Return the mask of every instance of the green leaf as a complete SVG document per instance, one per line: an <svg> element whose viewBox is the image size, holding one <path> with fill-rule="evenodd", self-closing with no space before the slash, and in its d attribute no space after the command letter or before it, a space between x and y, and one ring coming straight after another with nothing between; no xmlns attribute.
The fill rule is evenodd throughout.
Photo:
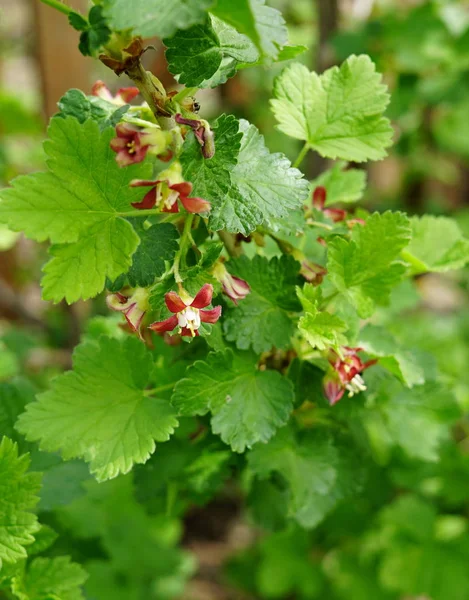
<svg viewBox="0 0 469 600"><path fill-rule="evenodd" d="M346 344L347 340L343 333L347 330L347 326L344 321L335 315L325 312L317 311L313 313L309 312L299 320L299 328L306 340L310 343L312 347L321 350L325 350L331 347L337 347Z"/></svg>
<svg viewBox="0 0 469 600"><path fill-rule="evenodd" d="M104 46L109 40L112 33L108 25L101 6L93 6L89 13L89 24L83 31L80 37L79 48L80 52L85 56L92 56ZM83 23L80 24L69 14L69 20L75 29L77 24L83 27Z"/></svg>
<svg viewBox="0 0 469 600"><path fill-rule="evenodd" d="M24 411L26 404L30 402L34 399L35 389L26 379L17 378L10 382L0 383L0 439L5 436L18 443L20 450L24 450L24 446L22 436L18 435L14 428L16 422L20 414Z"/></svg>
<svg viewBox="0 0 469 600"><path fill-rule="evenodd" d="M138 236L128 223L121 219L116 219L95 225L87 233L83 233L79 241L71 244L53 245L49 251L52 258L43 268L44 276L42 280L43 294L43 299L57 303L64 299L70 304L81 298L86 299L96 296L103 290L107 277L114 280L129 268L135 250L139 242Z"/></svg>
<svg viewBox="0 0 469 600"><path fill-rule="evenodd" d="M137 226L137 232L140 238L140 244L137 250L133 256L132 266L127 275L131 286L139 286L146 287L152 285L156 277L160 277L165 273L166 269L165 261L172 261L179 247L178 243L179 235L175 226L169 223L162 223L154 225L147 229Z"/></svg>
<svg viewBox="0 0 469 600"><path fill-rule="evenodd" d="M288 42L288 34L284 19L279 11L266 5L264 0L239 0L235 3L230 0L219 0L211 12L229 24L239 32L248 36L255 44L263 56L273 59L277 59L280 49Z"/></svg>
<svg viewBox="0 0 469 600"><path fill-rule="evenodd" d="M71 562L69 557L62 556L54 558L35 558L28 567L24 576L15 577L13 581L12 590L20 600L85 600L80 588L88 578L87 574L79 564Z"/></svg>
<svg viewBox="0 0 469 600"><path fill-rule="evenodd" d="M55 116L65 118L69 116L75 117L82 125L87 119L92 119L98 122L101 132L108 127L115 127L122 117L127 111L130 106L117 107L113 104L95 96L87 96L80 90L76 89L72 89L67 91L58 103L60 112Z"/></svg>
<svg viewBox="0 0 469 600"><path fill-rule="evenodd" d="M366 185L366 171L361 169L348 169L344 170L345 163L339 162L323 173L311 183L312 190L319 186L323 187L327 190L326 202L326 206L338 203L352 203L361 199Z"/></svg>
<svg viewBox="0 0 469 600"><path fill-rule="evenodd" d="M338 290L348 298L356 308L361 317L366 318L372 314L375 304L386 304L392 287L400 281L405 271L404 265L397 261L403 248L408 244L410 237L409 219L402 213L389 211L383 214L375 213L369 217L364 226L358 225L353 228L351 241L338 236L332 239L328 245L328 261L327 266L329 277Z"/></svg>
<svg viewBox="0 0 469 600"><path fill-rule="evenodd" d="M89 26L88 20L78 13L73 11L69 13L68 18L70 24L75 30L80 31L85 31Z"/></svg>
<svg viewBox="0 0 469 600"><path fill-rule="evenodd" d="M104 11L109 20L110 24L114 30L122 31L131 29L135 35L139 35L143 37L156 37L165 38L174 35L177 31L186 29L205 20L208 10L213 4L215 0L173 0L169 3L165 0L104 0Z"/></svg>
<svg viewBox="0 0 469 600"><path fill-rule="evenodd" d="M26 551L24 547L34 542L33 534L40 529L36 516L30 512L35 506L39 499L37 495L40 489L41 478L39 474L27 472L30 463L28 455L18 456L18 446L5 436L0 443L0 570L4 560L8 564L27 557Z"/></svg>
<svg viewBox="0 0 469 600"><path fill-rule="evenodd" d="M427 272L444 272L449 270L462 268L469 260L469 240L464 237L457 223L452 219L441 216L426 215L422 217L415 217L411 218L412 238L403 255L404 259L409 262L413 273L417 274Z"/></svg>
<svg viewBox="0 0 469 600"><path fill-rule="evenodd" d="M389 96L373 63L367 55L356 56L352 55L340 68L334 67L328 70L320 76L311 72L303 65L295 63L286 68L276 81L274 87L274 98L271 102L272 109L279 124L278 128L287 135L307 142L309 146L324 157L359 162L383 159L386 155L385 149L392 144L393 131L388 120L382 116L389 102Z"/></svg>
<svg viewBox="0 0 469 600"><path fill-rule="evenodd" d="M130 208L130 203L138 200L142 192L127 185L134 178L149 178L150 165L142 164L121 168L117 165L114 153L108 145L115 133L111 128L100 134L98 124L90 119L81 125L74 117L52 119L49 130L50 140L45 143L45 150L48 155L49 172L20 177L14 180L12 188L1 191L0 220L16 231L23 230L27 236L40 242L48 238L55 244L69 244L51 248L53 259L45 268L45 298L58 301L65 297L69 302L94 296L104 288L106 276L113 280L129 269L139 240L131 225L123 217Z"/></svg>
<svg viewBox="0 0 469 600"><path fill-rule="evenodd" d="M258 58L258 53L255 47L249 39L216 17L212 16L202 25L197 25L185 31L180 30L171 39L165 39L164 43L167 47L166 55L169 71L177 77L179 83L198 88L215 87L226 82L228 78L234 76L239 63L254 63Z"/></svg>
<svg viewBox="0 0 469 600"><path fill-rule="evenodd" d="M270 261L264 257L256 256L253 260L249 260L245 255L235 260L231 260L227 265L230 272L248 282L252 291L242 300L236 308L229 309L224 324L224 328L226 339L235 343L238 348L244 350L252 347L255 352L259 353L270 350L273 346L280 349L288 347L295 330L294 326L288 314L289 311L298 312L301 308L296 297L294 286L297 282L298 274L298 265L292 257L282 256L279 260L276 256Z"/></svg>
<svg viewBox="0 0 469 600"><path fill-rule="evenodd" d="M258 442L266 442L272 437L276 430L287 422L293 407L293 387L291 382L275 371L257 371L252 354L235 354L231 349L219 352L211 352L205 361L197 361L187 370L186 377L177 384L172 399L173 405L184 415L203 415L210 411L212 415L211 423L213 432L221 436L222 440L231 446L234 452L242 452Z"/></svg>
<svg viewBox="0 0 469 600"><path fill-rule="evenodd" d="M274 472L279 473L288 485L290 494L289 505L289 515L305 528L315 527L344 497L355 492L361 485L360 467L351 463L344 452L340 453L329 438L310 432L296 439L290 428L282 428L268 444L256 446L248 455L248 462L250 470L259 477L264 479Z"/></svg>
<svg viewBox="0 0 469 600"><path fill-rule="evenodd" d="M216 149L215 157L205 161L200 151L200 146L192 135L187 139L181 158L185 179L192 182L194 186L194 195L200 196L210 201L212 205L208 226L213 230L225 229L231 232L240 232L247 235L266 220L288 216L289 212L302 206L308 194L308 184L299 171L292 168L284 155L277 153L271 155L265 146L263 138L254 126L243 120L239 122L235 118L222 115L214 126Z"/></svg>
<svg viewBox="0 0 469 600"><path fill-rule="evenodd" d="M391 334L382 327L369 324L360 332L358 345L373 357L380 357L379 364L386 368L400 379L406 386L411 387L415 385L422 385L425 381L425 369L419 360L419 355L414 353L409 348L401 347Z"/></svg>
<svg viewBox="0 0 469 600"><path fill-rule="evenodd" d="M383 407L389 432L394 442L398 445L411 457L426 461L437 461L439 457L439 449L442 442L448 439L449 433L448 425L454 423L461 414L455 399L453 393L442 385L433 382L422 386L418 386L411 389L404 389L397 393L389 393L389 400Z"/></svg>
<svg viewBox="0 0 469 600"><path fill-rule="evenodd" d="M74 353L74 369L54 379L50 390L39 395L37 401L28 405L25 413L20 417L17 427L30 440L39 441L41 448L47 451L61 451L65 460L82 456L90 465L91 472L101 481L129 471L135 463L144 463L155 450L155 440L161 442L167 441L178 423L168 402L159 394L155 397L145 390L149 382L153 367L152 355L139 340L132 338L121 340L103 337L96 343L91 341L78 346Z"/></svg>
<svg viewBox="0 0 469 600"><path fill-rule="evenodd" d="M232 182L238 193L231 200L227 199L224 205L212 209L211 220L215 229L224 228L230 231L239 231L247 235L258 225L271 219L288 217L292 211L302 207L308 196L308 184L299 170L291 167L289 160L281 153L271 154L265 145L264 139L255 126L241 119L240 130L243 134L237 165L231 172Z"/></svg>

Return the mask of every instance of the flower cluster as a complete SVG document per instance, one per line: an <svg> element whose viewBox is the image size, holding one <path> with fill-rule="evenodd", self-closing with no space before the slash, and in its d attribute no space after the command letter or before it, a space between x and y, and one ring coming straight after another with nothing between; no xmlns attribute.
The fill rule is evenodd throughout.
<svg viewBox="0 0 469 600"><path fill-rule="evenodd" d="M366 390L366 385L360 374L366 369L378 362L374 359L363 363L357 353L363 350L362 348L343 347L340 354L334 350L330 350L328 358L331 369L324 379L324 393L332 406L339 401L347 389L349 397Z"/></svg>
<svg viewBox="0 0 469 600"><path fill-rule="evenodd" d="M202 322L207 323L216 323L221 315L222 307L218 306L208 310L203 310L211 303L213 294L213 286L210 284L205 284L193 298L183 291L178 294L172 291L165 295L165 302L168 310L174 314L164 321L156 322L150 325L150 329L160 334L171 331L178 327L178 333L182 336L187 336L194 337L199 335L199 329Z"/></svg>
<svg viewBox="0 0 469 600"><path fill-rule="evenodd" d="M192 190L192 184L183 180L182 173L182 169L180 163L176 161L171 166L171 167L160 173L158 179L154 180L134 180L129 184L133 187L149 187L150 189L140 202L131 203L133 207L140 210L151 209L157 207L160 211L165 212L175 213L179 212L178 199L188 212L193 213L203 213L209 211L211 206L209 202L201 198L189 196Z"/></svg>

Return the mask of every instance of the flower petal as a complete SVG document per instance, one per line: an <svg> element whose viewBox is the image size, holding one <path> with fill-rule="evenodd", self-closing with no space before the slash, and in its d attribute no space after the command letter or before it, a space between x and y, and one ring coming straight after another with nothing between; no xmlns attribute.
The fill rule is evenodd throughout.
<svg viewBox="0 0 469 600"><path fill-rule="evenodd" d="M198 336L200 335L198 330L194 330L193 332L188 328L187 327L183 327L181 330L180 335L182 336L193 337Z"/></svg>
<svg viewBox="0 0 469 600"><path fill-rule="evenodd" d="M156 187L156 185L161 181L159 180L153 180L155 181L149 180L145 180L135 179L130 182L129 186L132 187Z"/></svg>
<svg viewBox="0 0 469 600"><path fill-rule="evenodd" d="M135 126L128 123L119 123L116 127L116 133L118 137L125 138L133 138L136 134L140 132L140 129Z"/></svg>
<svg viewBox="0 0 469 600"><path fill-rule="evenodd" d="M136 87L126 87L124 88L120 88L118 91L116 96L122 98L122 100L126 103L128 103L136 97L140 92L138 88Z"/></svg>
<svg viewBox="0 0 469 600"><path fill-rule="evenodd" d="M113 138L110 142L110 146L113 151L118 152L126 148L127 146L127 141L126 139L117 137L118 138Z"/></svg>
<svg viewBox="0 0 469 600"><path fill-rule="evenodd" d="M325 190L327 189L322 186L317 186L319 187L316 187L313 193L313 206L321 210L323 209L326 201L327 191Z"/></svg>
<svg viewBox="0 0 469 600"><path fill-rule="evenodd" d="M165 296L165 302L167 307L171 312L176 313L180 312L186 308L187 306L176 292L170 290Z"/></svg>
<svg viewBox="0 0 469 600"><path fill-rule="evenodd" d="M179 199L183 205L186 210L191 213L200 213L207 212L211 209L211 203L201 198L195 197L191 198L185 197L181 195Z"/></svg>
<svg viewBox="0 0 469 600"><path fill-rule="evenodd" d="M201 322L210 323L216 323L221 316L222 308L221 306L217 306L210 310L201 310L199 314Z"/></svg>
<svg viewBox="0 0 469 600"><path fill-rule="evenodd" d="M187 182L180 182L182 183L177 183L170 185L169 184L170 189L177 191L180 195L181 196L188 196L191 192L193 187L191 183Z"/></svg>
<svg viewBox="0 0 469 600"><path fill-rule="evenodd" d="M135 208L140 210L145 209L150 209L155 207L156 201L156 190L154 186L153 188L149 190L142 200L139 202L132 203L131 205Z"/></svg>
<svg viewBox="0 0 469 600"><path fill-rule="evenodd" d="M168 331L172 331L178 324L178 320L176 315L172 315L172 316L165 320L160 322L155 322L150 325L149 328L158 333L163 333Z"/></svg>
<svg viewBox="0 0 469 600"><path fill-rule="evenodd" d="M199 309L204 308L210 304L212 299L213 293L213 286L207 283L201 288L195 297L190 306L194 307Z"/></svg>

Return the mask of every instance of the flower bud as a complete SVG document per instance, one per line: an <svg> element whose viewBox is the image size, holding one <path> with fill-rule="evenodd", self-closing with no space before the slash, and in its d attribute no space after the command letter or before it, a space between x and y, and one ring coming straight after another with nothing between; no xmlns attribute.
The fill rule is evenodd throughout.
<svg viewBox="0 0 469 600"><path fill-rule="evenodd" d="M237 305L239 300L243 299L250 293L251 289L248 283L242 279L234 276L229 273L223 263L218 262L213 269L213 275L222 285L223 292Z"/></svg>
<svg viewBox="0 0 469 600"><path fill-rule="evenodd" d="M141 329L144 318L149 307L148 300L149 294L147 289L138 287L133 289L129 288L117 293L113 293L107 296L106 301L108 307L113 310L123 313L128 324L133 332L137 332L140 338L143 339Z"/></svg>

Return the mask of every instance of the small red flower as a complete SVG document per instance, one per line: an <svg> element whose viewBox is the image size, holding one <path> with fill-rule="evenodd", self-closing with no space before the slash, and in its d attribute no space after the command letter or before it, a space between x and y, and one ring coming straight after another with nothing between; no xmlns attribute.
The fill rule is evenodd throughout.
<svg viewBox="0 0 469 600"><path fill-rule="evenodd" d="M175 121L179 124L189 126L194 132L195 136L202 148L202 153L205 158L209 159L213 157L215 153L214 135L208 122L203 119L191 119L183 118L181 114L176 114Z"/></svg>
<svg viewBox="0 0 469 600"><path fill-rule="evenodd" d="M168 212L175 213L179 212L178 199L186 210L191 213L201 213L209 211L211 206L209 202L199 197L188 197L192 190L192 184L183 180L182 175L182 169L180 163L176 162L160 174L159 179L153 181L149 180L133 180L129 185L133 187L149 187L151 188L140 202L132 203L132 206L137 209L150 209L156 206L163 212Z"/></svg>
<svg viewBox="0 0 469 600"><path fill-rule="evenodd" d="M213 269L213 275L222 285L223 292L237 305L239 300L243 299L250 293L251 289L248 283L244 280L230 274L222 262L218 262Z"/></svg>
<svg viewBox="0 0 469 600"><path fill-rule="evenodd" d="M174 330L178 326L180 335L194 337L199 335L199 329L201 322L208 323L216 323L220 317L222 309L221 306L217 306L212 309L204 310L211 302L213 294L213 286L210 284L205 284L199 291L194 299L187 295L184 300L176 292L172 291L165 295L165 302L168 309L174 314L166 320L152 324L148 327L158 333L162 333Z"/></svg>
<svg viewBox="0 0 469 600"><path fill-rule="evenodd" d="M148 291L143 288L135 288L116 293L113 293L107 296L106 301L108 307L113 310L118 311L123 313L126 320L132 331L137 332L142 340L141 326L149 306L148 303Z"/></svg>
<svg viewBox="0 0 469 600"><path fill-rule="evenodd" d="M131 101L140 93L138 88L132 87L120 88L114 96L104 82L98 79L92 87L92 95L96 96L118 106L123 106Z"/></svg>
<svg viewBox="0 0 469 600"><path fill-rule="evenodd" d="M117 137L112 139L110 143L111 149L117 153L116 160L121 167L141 162L145 159L150 145L149 141L145 139L140 128L128 123L121 123L116 126L116 131Z"/></svg>
<svg viewBox="0 0 469 600"><path fill-rule="evenodd" d="M335 222L340 222L346 219L347 211L342 209L325 208L325 204L327 195L327 192L325 188L321 186L315 188L313 195L313 206L324 213L324 215L330 219Z"/></svg>
<svg viewBox="0 0 469 600"><path fill-rule="evenodd" d="M361 374L363 371L376 363L376 358L363 363L357 353L364 349L357 347L358 348L343 347L340 355L334 350L330 350L328 361L333 369L324 377L324 392L332 406L341 399L346 389L349 393L349 397L366 390L366 386Z"/></svg>
<svg viewBox="0 0 469 600"><path fill-rule="evenodd" d="M116 129L117 137L113 138L110 143L111 149L117 153L116 160L121 167L141 162L144 160L148 152L158 155L167 153L167 137L163 131L157 126L149 123L147 128L142 128L130 123L124 122L117 124Z"/></svg>

